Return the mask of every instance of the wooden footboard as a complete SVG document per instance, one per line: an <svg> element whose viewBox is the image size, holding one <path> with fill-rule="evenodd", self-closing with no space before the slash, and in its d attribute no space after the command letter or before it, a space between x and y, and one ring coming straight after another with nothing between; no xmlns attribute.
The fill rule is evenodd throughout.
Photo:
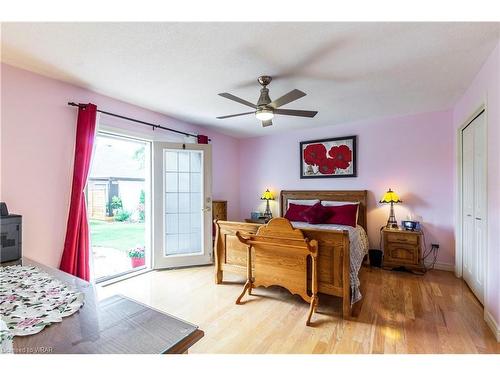
<svg viewBox="0 0 500 375"><path fill-rule="evenodd" d="M320 293L341 297L343 301L343 316L347 318L350 314L350 291L349 272L350 268L349 241L348 231L338 231L311 229L301 229L305 236L310 239L318 241L318 288ZM215 252L215 280L217 284L222 283L224 271L246 276L247 250L246 246L240 242L236 236L237 230L242 234L256 234L258 229L262 224L222 221L216 220L216 236L214 254Z"/></svg>

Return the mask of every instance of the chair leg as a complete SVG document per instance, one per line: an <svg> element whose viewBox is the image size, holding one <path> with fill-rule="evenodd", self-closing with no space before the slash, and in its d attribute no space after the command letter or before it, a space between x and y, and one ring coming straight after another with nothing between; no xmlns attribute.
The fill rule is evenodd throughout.
<svg viewBox="0 0 500 375"><path fill-rule="evenodd" d="M318 298L317 296L313 296L311 299L309 313L308 312L308 317L306 323L307 327L311 325L311 318L314 311L315 313L318 302Z"/></svg>
<svg viewBox="0 0 500 375"><path fill-rule="evenodd" d="M237 297L236 304L241 304L241 300L245 294L247 290L251 290L251 288L252 286L250 281L248 279L244 286L244 288L242 292L238 298Z"/></svg>

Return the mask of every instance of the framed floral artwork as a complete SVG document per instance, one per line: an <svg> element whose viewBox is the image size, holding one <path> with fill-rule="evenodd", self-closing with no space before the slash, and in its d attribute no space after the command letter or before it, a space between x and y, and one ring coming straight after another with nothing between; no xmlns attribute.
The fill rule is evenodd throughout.
<svg viewBox="0 0 500 375"><path fill-rule="evenodd" d="M356 162L356 136L342 137L300 142L300 178L322 178L345 177L357 177Z"/></svg>

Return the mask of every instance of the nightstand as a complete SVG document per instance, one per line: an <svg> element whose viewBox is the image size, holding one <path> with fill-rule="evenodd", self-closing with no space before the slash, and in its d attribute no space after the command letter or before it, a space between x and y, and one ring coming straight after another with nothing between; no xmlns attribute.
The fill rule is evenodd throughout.
<svg viewBox="0 0 500 375"><path fill-rule="evenodd" d="M383 237L384 258L383 263L384 267L391 267L391 268L403 266L410 269L423 269L421 249L422 243L422 231L410 231L384 228L382 233Z"/></svg>
<svg viewBox="0 0 500 375"><path fill-rule="evenodd" d="M262 224L266 224L269 220L270 219L264 218L262 219L245 219L245 222L250 223Z"/></svg>
<svg viewBox="0 0 500 375"><path fill-rule="evenodd" d="M227 221L227 201L217 200L213 200L212 203L212 220L216 220Z"/></svg>

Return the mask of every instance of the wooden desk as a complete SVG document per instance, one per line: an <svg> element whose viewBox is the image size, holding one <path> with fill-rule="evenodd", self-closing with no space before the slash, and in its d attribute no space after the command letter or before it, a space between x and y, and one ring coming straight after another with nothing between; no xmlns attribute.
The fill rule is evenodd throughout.
<svg viewBox="0 0 500 375"><path fill-rule="evenodd" d="M117 294L99 302L93 285L59 270L44 266L28 259L23 259L21 264L36 266L85 294L84 304L80 310L71 316L65 318L59 323L55 323L36 334L27 336L15 336L13 343L15 353L58 353L116 354L120 353L141 354L179 354L184 353L195 343L203 337L204 333L196 326L142 304L126 297Z"/></svg>

